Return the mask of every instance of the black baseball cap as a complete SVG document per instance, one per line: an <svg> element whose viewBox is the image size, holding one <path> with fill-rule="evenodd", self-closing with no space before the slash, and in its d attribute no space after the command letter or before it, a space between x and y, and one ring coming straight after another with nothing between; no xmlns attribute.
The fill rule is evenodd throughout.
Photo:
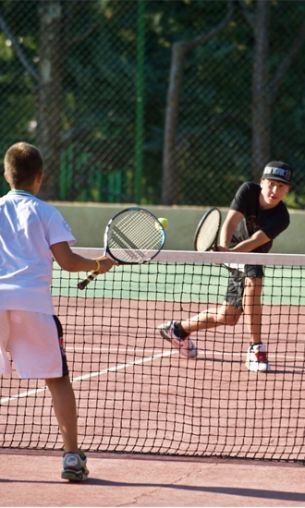
<svg viewBox="0 0 305 508"><path fill-rule="evenodd" d="M284 162L280 161L270 161L265 167L262 175L262 179L276 180L284 183L290 185L292 177L292 169L289 165Z"/></svg>

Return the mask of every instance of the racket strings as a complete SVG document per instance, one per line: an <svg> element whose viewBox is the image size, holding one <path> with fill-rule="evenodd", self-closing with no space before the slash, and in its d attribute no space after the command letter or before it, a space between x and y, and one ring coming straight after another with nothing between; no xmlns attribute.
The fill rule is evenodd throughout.
<svg viewBox="0 0 305 508"><path fill-rule="evenodd" d="M221 219L220 215L218 210L213 210L205 219L202 223L197 233L196 238L196 250L202 252L210 249L215 241L217 237L220 225Z"/></svg>
<svg viewBox="0 0 305 508"><path fill-rule="evenodd" d="M107 235L109 249L114 255L117 250L117 256L124 261L143 261L151 259L162 247L164 243L164 232L162 227L158 222L153 215L145 212L141 212L137 211L133 213L120 214L120 215L114 219L109 228Z"/></svg>

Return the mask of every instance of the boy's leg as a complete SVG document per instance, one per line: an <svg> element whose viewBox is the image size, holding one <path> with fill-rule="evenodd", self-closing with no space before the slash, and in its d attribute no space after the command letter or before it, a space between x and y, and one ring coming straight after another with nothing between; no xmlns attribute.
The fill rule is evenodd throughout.
<svg viewBox="0 0 305 508"><path fill-rule="evenodd" d="M224 325L233 326L237 323L239 319L242 312L241 309L227 302L223 302L220 308L216 309L217 308L206 310L194 316L190 319L181 321L181 326L187 333L191 333L195 331L200 331L200 330L213 328Z"/></svg>
<svg viewBox="0 0 305 508"><path fill-rule="evenodd" d="M196 358L198 354L197 348L194 343L189 337L190 333L204 329L214 328L223 325L227 325L234 326L239 319L242 312L242 310L226 302L225 301L219 309L210 309L202 312L194 316L189 320L177 321L169 321L158 326L159 330L162 337L169 341L172 345L178 349L182 355L188 358Z"/></svg>
<svg viewBox="0 0 305 508"><path fill-rule="evenodd" d="M193 332L225 325L232 326L236 325L242 313L242 299L244 280L244 276L240 274L236 269L229 275L228 284L225 300L219 308L208 309L198 314L187 320L177 321L171 321L159 325L159 330L162 337L171 342L173 346L179 349L184 356L195 358L197 355L197 349L194 343L190 340L189 335Z"/></svg>
<svg viewBox="0 0 305 508"><path fill-rule="evenodd" d="M87 478L89 473L86 463L87 461L85 454L78 449L77 426L77 412L74 392L68 375L59 378L47 379L46 383L51 393L54 410L62 436L64 444L64 452L62 478L74 482L78 482Z"/></svg>
<svg viewBox="0 0 305 508"><path fill-rule="evenodd" d="M63 440L65 452L78 452L77 431L77 415L75 397L73 389L68 375L60 378L47 379L46 383L51 393L54 411L55 413Z"/></svg>
<svg viewBox="0 0 305 508"><path fill-rule="evenodd" d="M262 312L261 296L263 283L263 279L260 277L247 277L245 283L244 298L243 302L245 319L249 328L250 336L250 346L247 353L246 366L250 371L260 372L267 372L270 368L267 356L267 352L265 344L262 343L261 336Z"/></svg>
<svg viewBox="0 0 305 508"><path fill-rule="evenodd" d="M244 295L243 302L244 314L247 325L249 329L250 337L251 344L256 344L261 343L261 330L262 312L261 295L262 291L263 279L261 278L251 278L247 277L245 283Z"/></svg>

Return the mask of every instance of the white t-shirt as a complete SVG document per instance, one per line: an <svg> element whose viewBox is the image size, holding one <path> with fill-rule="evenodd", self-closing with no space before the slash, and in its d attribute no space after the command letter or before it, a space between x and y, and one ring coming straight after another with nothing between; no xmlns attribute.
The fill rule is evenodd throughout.
<svg viewBox="0 0 305 508"><path fill-rule="evenodd" d="M55 207L24 191L11 191L0 199L0 309L15 309L54 314L54 311L50 289L52 274L52 267L53 259L50 246L63 241L73 244L75 240L70 228L59 211Z"/></svg>

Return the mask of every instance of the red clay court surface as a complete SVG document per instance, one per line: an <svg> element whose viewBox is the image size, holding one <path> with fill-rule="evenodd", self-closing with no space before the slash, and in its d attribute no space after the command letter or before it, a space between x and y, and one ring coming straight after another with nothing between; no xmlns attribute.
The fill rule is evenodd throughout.
<svg viewBox="0 0 305 508"><path fill-rule="evenodd" d="M91 472L90 478L82 484L70 484L60 479L61 459L57 454L36 454L32 452L27 454L1 454L0 477L0 506L89 506L120 507L149 506L153 507L208 506L266 506L296 507L305 506L305 497L304 466L288 465L264 462L221 460L217 461L209 460L196 461L160 459L156 460L105 456L91 455L89 464Z"/></svg>
<svg viewBox="0 0 305 508"><path fill-rule="evenodd" d="M63 297L61 304L68 309L60 316L65 327L68 362L75 381L74 385L78 401L81 444L88 451L90 478L85 484L71 485L60 479L61 456L59 451L52 452L51 448L59 449L61 445L48 394L40 387L35 400L25 392L31 388L15 380L12 392L3 380L0 431L5 436L0 465L0 506L305 506L305 466L290 461L305 459L304 427L305 417L304 392L305 318L297 305L265 307L264 323L272 371L266 375L247 372L244 365L245 353L248 345L242 320L234 329L223 329L193 335L200 349L198 359L192 363L182 358L156 333L156 326L176 313L188 315L198 312L202 304L173 302L155 302L151 308L149 301L119 301L103 299L92 301L91 307L82 308L79 300L77 316L72 305L74 296L67 305ZM212 458L222 456L283 459L287 462L275 462ZM26 450L15 452L9 447L45 447L50 449L44 452ZM17 421L17 432L10 444L10 436ZM168 455L181 453L190 457L172 458ZM213 457L194 459L195 455ZM119 454L128 451L138 455ZM107 453L91 453L99 450Z"/></svg>
<svg viewBox="0 0 305 508"><path fill-rule="evenodd" d="M272 323L272 336L268 337L269 357L273 370L266 375L248 372L244 365L246 347L242 321L233 329L219 329L203 334L194 335L200 349L197 361L183 359L156 331L156 326L172 308L170 303L163 303L162 307L151 312L148 302L135 301L125 307L107 307L107 300L102 303L99 299L92 308L79 308L79 315L75 316L73 308L65 323L67 353L79 408L80 446L90 451L198 456L296 460L303 460L305 456L304 430L305 412L304 340L305 318L290 305L289 309L289 334L284 309L270 316L264 316L264 320ZM40 382L35 401L31 394L37 392L15 378L15 387L9 393L4 378L1 393L0 432L5 436L3 448L60 448L61 442L50 404L50 399ZM128 311L129 334L126 338L126 315ZM69 339L70 329L78 335ZM137 335L132 335L133 328L137 331ZM13 429L17 421L17 433Z"/></svg>

